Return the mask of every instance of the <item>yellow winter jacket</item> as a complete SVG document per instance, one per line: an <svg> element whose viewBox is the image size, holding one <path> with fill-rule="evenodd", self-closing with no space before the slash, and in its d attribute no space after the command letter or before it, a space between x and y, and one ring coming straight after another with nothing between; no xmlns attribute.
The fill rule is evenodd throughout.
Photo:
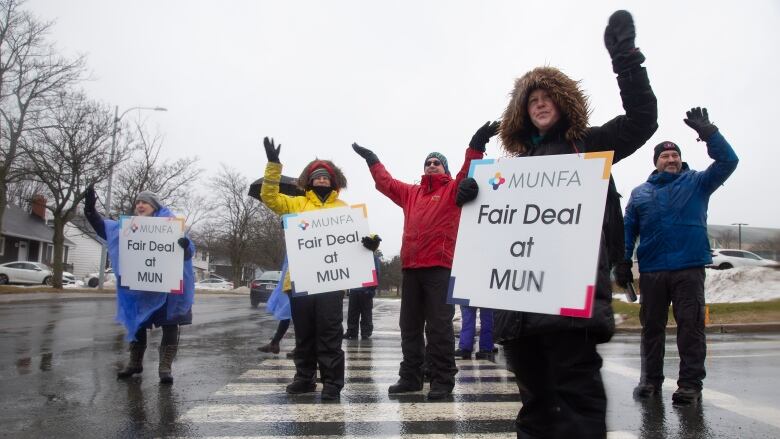
<svg viewBox="0 0 780 439"><path fill-rule="evenodd" d="M304 196L290 196L280 193L279 188L279 184L281 179L282 167L281 163L268 162L260 192L261 199L266 206L279 215L322 209L348 206L348 204L338 198L339 193L336 191L332 191L323 203L312 190L307 190ZM289 269L284 279L283 290L287 292L291 291L290 273Z"/></svg>

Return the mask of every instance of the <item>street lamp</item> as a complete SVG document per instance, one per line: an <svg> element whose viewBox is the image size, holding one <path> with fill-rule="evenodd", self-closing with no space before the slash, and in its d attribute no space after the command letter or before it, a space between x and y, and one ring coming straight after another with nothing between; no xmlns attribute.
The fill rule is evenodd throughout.
<svg viewBox="0 0 780 439"><path fill-rule="evenodd" d="M113 162L115 153L116 141L116 136L118 129L118 125L122 118L129 112L135 110L168 111L163 107L144 107L138 106L127 109L120 115L118 112L118 106L115 106L115 116L113 122L112 136L109 165L110 165L105 203L106 214L110 214L112 191L113 169ZM98 278L99 281L98 288L102 289L104 284L105 276L105 270L107 255L107 242L104 242L101 248L100 268Z"/></svg>
<svg viewBox="0 0 780 439"><path fill-rule="evenodd" d="M746 223L732 223L732 225L737 225L738 227L738 248L741 250L742 241L741 236L741 229L743 225L749 225Z"/></svg>

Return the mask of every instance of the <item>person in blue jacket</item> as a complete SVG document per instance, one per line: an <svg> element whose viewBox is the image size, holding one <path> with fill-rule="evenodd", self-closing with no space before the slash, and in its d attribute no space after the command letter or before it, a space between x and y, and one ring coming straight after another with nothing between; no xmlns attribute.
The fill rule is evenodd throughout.
<svg viewBox="0 0 780 439"><path fill-rule="evenodd" d="M370 338L373 332L373 299L376 294L377 286L350 289L349 294L347 321L347 331L345 332L344 339L351 340L357 339L359 331L362 339L366 340ZM375 234L362 239L363 245L374 253L373 257L377 279L380 275L380 269L381 263L377 251L381 238Z"/></svg>
<svg viewBox="0 0 780 439"><path fill-rule="evenodd" d="M172 370L172 363L177 353L180 325L192 324L192 306L194 298L194 272L191 260L196 248L185 235L177 241L184 250L184 260L183 277L184 283L183 294L136 291L123 286L119 280L121 273L117 273L117 311L116 320L127 329L126 339L130 342L130 359L125 368L116 373L118 379L128 378L143 371L143 358L147 345L147 330L153 327L162 327L163 334L159 349L159 362L158 371L160 383L169 384L173 383ZM96 210L96 196L94 188L91 184L86 191L84 214L96 233L107 242L110 260L115 268L119 267L119 244L120 222L112 219L104 219ZM162 205L157 195L149 191L142 191L136 196L133 213L137 216L174 217L173 213L166 207Z"/></svg>
<svg viewBox="0 0 780 439"><path fill-rule="evenodd" d="M284 292L283 288L284 282L288 269L288 261L286 256L285 256L279 281L269 298L266 305L266 310L273 315L274 318L279 321L277 329L269 343L257 349L262 352L277 354L280 352L280 343L289 328L291 321L291 313L289 295ZM287 354L288 358L292 358L291 352Z"/></svg>
<svg viewBox="0 0 780 439"><path fill-rule="evenodd" d="M707 212L710 195L721 186L737 167L738 158L729 144L709 119L707 110L697 107L689 111L684 122L697 132L700 141L706 141L708 155L715 161L703 172L692 171L682 160L679 146L669 141L662 142L655 147L654 158L656 169L645 182L632 191L625 213L625 261L617 265L615 273L617 284L624 287L634 280L631 271L635 240L640 238L637 254L640 276L639 282L641 296L640 319L642 326L640 351L641 355L641 376L639 385L634 390L635 397L642 399L659 394L664 379L663 370L665 346L665 332L670 302L677 325L677 342L680 359L678 389L671 395L675 404L691 404L699 401L705 372L706 343L704 329L705 297L704 293L705 265L712 263L707 233Z"/></svg>

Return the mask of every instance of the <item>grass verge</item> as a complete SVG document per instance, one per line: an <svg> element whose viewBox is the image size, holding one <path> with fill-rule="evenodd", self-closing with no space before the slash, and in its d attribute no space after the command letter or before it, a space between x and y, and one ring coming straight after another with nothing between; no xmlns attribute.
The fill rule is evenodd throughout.
<svg viewBox="0 0 780 439"><path fill-rule="evenodd" d="M780 300L771 300L773 301L738 303L720 303L708 305L709 324L755 323L780 322ZM624 320L619 326L640 326L639 315L639 309L640 307L638 303L628 303L615 300L613 303L614 312L623 316ZM669 322L673 324L674 320L670 306L669 318Z"/></svg>

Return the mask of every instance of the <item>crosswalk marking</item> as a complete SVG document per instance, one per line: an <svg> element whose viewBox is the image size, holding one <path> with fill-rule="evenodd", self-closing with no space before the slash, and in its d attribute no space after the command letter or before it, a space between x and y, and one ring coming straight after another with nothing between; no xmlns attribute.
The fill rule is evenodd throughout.
<svg viewBox="0 0 780 439"><path fill-rule="evenodd" d="M243 373L239 378L244 379L283 378L291 379L295 372L295 369L252 369ZM378 381L383 381L380 379L389 377L394 379L398 378L397 369L393 370L359 370L351 369L347 366L345 373L345 377L348 381L350 377L361 378L373 378ZM464 380L470 378L493 377L504 378L508 380L514 380L506 370L495 369L483 370L475 369L477 370L468 370L459 372L456 376L456 380Z"/></svg>

